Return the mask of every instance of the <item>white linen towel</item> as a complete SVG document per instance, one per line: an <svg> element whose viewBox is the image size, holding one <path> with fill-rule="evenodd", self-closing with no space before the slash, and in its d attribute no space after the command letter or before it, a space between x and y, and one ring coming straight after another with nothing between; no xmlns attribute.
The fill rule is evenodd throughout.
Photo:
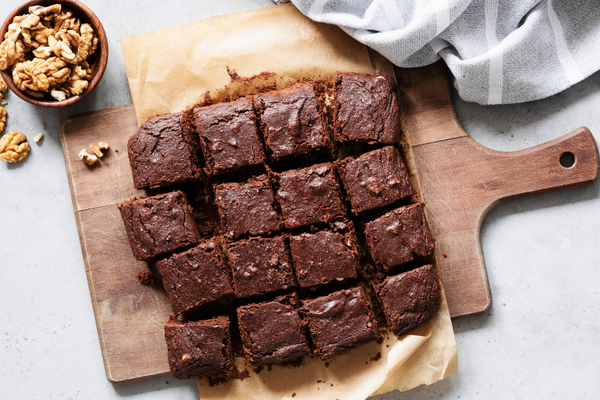
<svg viewBox="0 0 600 400"><path fill-rule="evenodd" d="M524 102L544 98L559 92L580 81L600 69L600 0L290 0L299 10L313 20L337 25L354 38L379 52L399 67L417 67L430 64L442 58L452 72L459 95L465 100L485 104L500 104ZM279 4L289 0L273 0Z"/></svg>

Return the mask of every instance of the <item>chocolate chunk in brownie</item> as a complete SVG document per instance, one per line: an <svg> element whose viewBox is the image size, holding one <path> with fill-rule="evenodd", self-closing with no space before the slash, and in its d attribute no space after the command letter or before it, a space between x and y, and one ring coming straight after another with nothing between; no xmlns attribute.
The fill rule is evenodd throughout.
<svg viewBox="0 0 600 400"><path fill-rule="evenodd" d="M279 296L275 300L246 305L238 308L237 312L241 337L244 351L248 363L255 365L274 363L301 357L310 353L305 334L305 326L298 313L298 298L296 294L284 296Z"/></svg>
<svg viewBox="0 0 600 400"><path fill-rule="evenodd" d="M434 249L434 241L425 217L422 203L417 203L395 209L372 221L365 223L365 233L368 245L374 260L379 263L387 270L412 261L416 259L423 259L431 255Z"/></svg>
<svg viewBox="0 0 600 400"><path fill-rule="evenodd" d="M378 76L354 73L337 73L335 80L335 113L334 134L336 142L344 142L348 141L375 144L394 144L398 142L400 131L400 116L395 82L391 77L384 75Z"/></svg>
<svg viewBox="0 0 600 400"><path fill-rule="evenodd" d="M339 282L358 277L359 260L356 236L352 222L346 221L339 221L332 224L333 229L322 230L315 233L303 233L290 237L290 249L298 283L300 287L314 287L332 282Z"/></svg>
<svg viewBox="0 0 600 400"><path fill-rule="evenodd" d="M395 335L399 337L413 330L429 321L438 311L441 301L441 292L437 273L432 265L426 265L419 268L387 278L375 287L387 321Z"/></svg>
<svg viewBox="0 0 600 400"><path fill-rule="evenodd" d="M212 378L230 378L233 373L233 358L228 317L222 316L207 320L183 322L174 317L170 317L169 321L164 325L165 335L168 351L168 362L173 376L178 379L185 379L206 376Z"/></svg>
<svg viewBox="0 0 600 400"><path fill-rule="evenodd" d="M356 214L391 204L403 198L413 195L415 192L410 181L407 169L396 147L388 146L362 155L356 158L351 158L344 160L340 167L340 177L353 211Z"/></svg>
<svg viewBox="0 0 600 400"><path fill-rule="evenodd" d="M244 183L224 183L215 186L215 199L219 208L219 212L225 235L228 239L235 239L245 234L256 235L270 234L279 230L280 224L280 218L274 207L274 194L269 180L265 174L251 179Z"/></svg>
<svg viewBox="0 0 600 400"><path fill-rule="evenodd" d="M227 267L224 263L222 255L217 242L213 238L202 242L195 247L182 253L177 253L166 259L156 262L156 268L162 277L163 283L173 309L174 313L178 314L196 307L219 299L233 293Z"/></svg>
<svg viewBox="0 0 600 400"><path fill-rule="evenodd" d="M327 223L345 215L345 209L342 203L340 189L331 164L325 163L301 169L287 171L278 175L278 182L279 186L276 196L279 203L286 228L297 228L303 226L320 223Z"/></svg>
<svg viewBox="0 0 600 400"><path fill-rule="evenodd" d="M336 356L375 339L379 336L376 320L363 289L359 286L351 289L338 291L325 296L310 300L302 300L303 306L300 311L307 319L310 332L316 354L322 359L327 359Z"/></svg>
<svg viewBox="0 0 600 400"><path fill-rule="evenodd" d="M118 205L134 256L139 260L145 260L198 243L199 235L192 217L192 209L182 191L175 191L141 199L134 199L123 202Z"/></svg>
<svg viewBox="0 0 600 400"><path fill-rule="evenodd" d="M288 251L283 237L266 238L255 237L228 244L227 246L230 266L232 270L234 292L237 297L242 298L259 295L296 286Z"/></svg>
<svg viewBox="0 0 600 400"><path fill-rule="evenodd" d="M260 119L262 134L265 140L266 150L270 160L274 162L292 158L304 157L316 150L332 147L322 117L317 106L317 100L313 86L309 84L303 84L284 90L255 95L254 100L255 108Z"/></svg>
<svg viewBox="0 0 600 400"><path fill-rule="evenodd" d="M255 124L255 117L250 99L241 98L232 102L219 103L214 105L194 108L194 123L198 132L207 168L210 174L217 175L241 170L242 168L260 165L264 162L264 155L262 145Z"/></svg>
<svg viewBox="0 0 600 400"><path fill-rule="evenodd" d="M171 114L167 114L152 118L145 122L134 135L129 138L127 146L129 159L135 188L140 189L154 188L167 185L197 180L201 177L201 169L198 158L199 144L197 137L191 133L187 125L183 123L182 112Z"/></svg>

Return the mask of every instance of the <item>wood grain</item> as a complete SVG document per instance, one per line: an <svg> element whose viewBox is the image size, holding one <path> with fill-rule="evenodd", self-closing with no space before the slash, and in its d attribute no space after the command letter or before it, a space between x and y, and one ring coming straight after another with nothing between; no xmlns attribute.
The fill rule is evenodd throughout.
<svg viewBox="0 0 600 400"><path fill-rule="evenodd" d="M419 180L429 222L436 241L436 259L441 272L452 318L472 316L487 312L491 306L492 299L480 242L480 228L485 215L499 202L513 198L593 183L598 178L598 150L594 138L587 128L581 128L542 145L516 152L500 152L489 149L475 142L464 130L456 117L451 97L448 73L444 64L438 63L424 68L396 70L405 120L404 130L412 149L412 156ZM570 152L576 161L569 169L560 164L561 155Z"/></svg>
<svg viewBox="0 0 600 400"><path fill-rule="evenodd" d="M402 101L405 136L411 146L410 167L417 172L430 224L436 240L436 256L442 275L451 315L455 317L465 317L482 313L488 310L492 302L479 239L481 222L487 212L500 201L515 197L591 183L598 178L598 152L595 141L587 129L582 128L548 143L519 152L503 153L488 149L473 141L461 127L454 113L447 71L437 64L423 69L396 70ZM61 123L60 133L89 284L107 376L110 381L117 384L169 375L162 325L172 311L165 292L142 286L136 279L137 271L147 268L145 263L133 259L116 204L135 196L146 196L145 192L134 190L126 149L127 138L137 130L136 118L132 104L68 118ZM94 167L89 167L78 158L79 151L101 140L110 143L112 149ZM576 161L571 168L561 167L558 157L565 152L572 152Z"/></svg>

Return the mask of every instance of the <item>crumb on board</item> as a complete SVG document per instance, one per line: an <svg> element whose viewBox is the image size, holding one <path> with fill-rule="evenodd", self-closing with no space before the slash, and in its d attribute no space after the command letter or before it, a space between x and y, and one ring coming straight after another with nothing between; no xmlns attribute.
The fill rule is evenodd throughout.
<svg viewBox="0 0 600 400"><path fill-rule="evenodd" d="M150 272L145 270L142 270L138 272L137 277L138 280L141 284L150 286L154 285L155 281L154 275Z"/></svg>
<svg viewBox="0 0 600 400"><path fill-rule="evenodd" d="M43 137L43 133L39 133L34 137L34 140L37 144Z"/></svg>

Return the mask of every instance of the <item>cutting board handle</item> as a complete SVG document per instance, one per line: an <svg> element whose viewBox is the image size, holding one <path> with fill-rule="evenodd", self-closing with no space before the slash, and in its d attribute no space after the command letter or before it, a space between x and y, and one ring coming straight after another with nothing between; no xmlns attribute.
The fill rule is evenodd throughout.
<svg viewBox="0 0 600 400"><path fill-rule="evenodd" d="M504 200L594 183L598 177L598 147L589 129L582 127L551 141L531 148L513 152L503 152L490 149L476 142L463 129L455 114L448 71L442 61L429 66L413 69L396 69L403 114L403 128L411 147L409 160L412 169L416 170L430 226L436 241L436 261L441 272L451 316L455 318L477 315L488 311L492 303L491 293L480 242L480 230L484 217L495 205Z"/></svg>

